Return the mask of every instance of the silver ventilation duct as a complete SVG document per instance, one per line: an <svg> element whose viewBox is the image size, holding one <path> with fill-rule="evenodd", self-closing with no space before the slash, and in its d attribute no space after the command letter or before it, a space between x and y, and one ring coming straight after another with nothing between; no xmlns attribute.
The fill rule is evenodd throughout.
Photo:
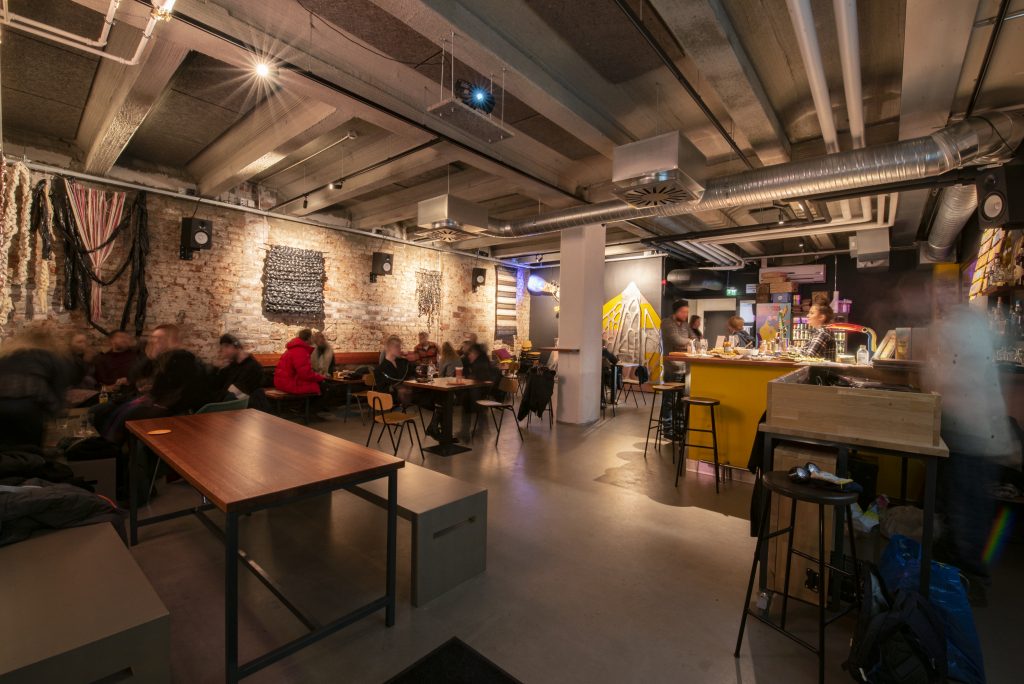
<svg viewBox="0 0 1024 684"><path fill-rule="evenodd" d="M996 112L969 118L927 136L773 166L710 180L701 201L637 208L616 200L551 212L527 219L491 223L485 234L495 237L514 238L543 234L586 225L668 216L735 207L767 204L776 201L825 193L852 190L933 177L964 166L1002 161L1011 157L1024 136L1024 109L1010 112Z"/></svg>
<svg viewBox="0 0 1024 684"><path fill-rule="evenodd" d="M926 254L929 259L937 261L945 260L949 255L958 236L969 219L975 213L977 206L977 193L974 185L955 185L944 189L941 194L933 222L929 233Z"/></svg>

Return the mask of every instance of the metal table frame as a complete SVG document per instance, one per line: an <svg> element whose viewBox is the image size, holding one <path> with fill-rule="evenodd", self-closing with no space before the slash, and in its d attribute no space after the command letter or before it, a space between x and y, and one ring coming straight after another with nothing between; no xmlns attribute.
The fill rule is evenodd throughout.
<svg viewBox="0 0 1024 684"><path fill-rule="evenodd" d="M852 446L841 439L815 438L776 433L766 426L762 426L764 441L763 472L773 471L775 442L793 442L837 449L837 475L846 476L849 456L862 448L870 451L902 458L904 467L910 458L922 460L925 466L924 515L922 537L922 552L920 578L920 593L927 599L929 592L933 540L938 457L930 455L913 453L896 447L869 446L863 447ZM832 564L837 564L838 559L843 553L843 522L845 511L837 509L834 515L834 539ZM767 586L767 565L768 545L764 544L761 553L760 587L763 592ZM902 467L901 493L905 499L906 468ZM839 583L832 582L833 600L838 600Z"/></svg>
<svg viewBox="0 0 1024 684"><path fill-rule="evenodd" d="M385 625L390 628L395 622L396 586L397 469L388 473L386 565L385 595L326 624L322 624L306 615L286 597L272 577L239 546L238 516L329 494L340 489L348 489L386 476L376 475L359 479L346 484L263 505L258 505L225 512L226 527L223 531L204 513L216 507L205 499L201 505L139 520L136 464L146 446L136 438L135 447L130 450L129 472L130 502L130 545L138 545L138 528L194 514L206 527L223 541L225 548L225 652L226 682L232 684L286 657L383 608L385 612ZM238 560L310 631L303 635L245 663L238 662Z"/></svg>

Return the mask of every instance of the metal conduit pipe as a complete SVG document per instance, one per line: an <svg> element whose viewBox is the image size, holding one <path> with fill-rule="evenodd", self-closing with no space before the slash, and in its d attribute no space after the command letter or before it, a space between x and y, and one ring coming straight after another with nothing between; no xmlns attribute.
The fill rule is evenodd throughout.
<svg viewBox="0 0 1024 684"><path fill-rule="evenodd" d="M943 189L928 237L927 248L928 257L938 260L945 259L951 251L956 240L966 223L975 212L977 207L977 193L974 185L956 185Z"/></svg>
<svg viewBox="0 0 1024 684"><path fill-rule="evenodd" d="M492 222L485 234L503 239L538 235L586 225L679 215L741 206L764 205L776 201L930 178L964 166L1003 161L1011 157L1024 136L1024 109L1007 112L995 112L969 118L926 136L763 168L710 180L701 199L695 203L679 203L639 209L617 200L545 213L533 217L511 221Z"/></svg>

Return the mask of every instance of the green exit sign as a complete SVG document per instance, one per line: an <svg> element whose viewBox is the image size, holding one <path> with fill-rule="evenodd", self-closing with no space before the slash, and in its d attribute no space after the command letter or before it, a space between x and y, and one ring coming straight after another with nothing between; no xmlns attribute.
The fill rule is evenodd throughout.
<svg viewBox="0 0 1024 684"><path fill-rule="evenodd" d="M727 287L725 292L727 296L733 297L738 295L738 288L736 287Z"/></svg>

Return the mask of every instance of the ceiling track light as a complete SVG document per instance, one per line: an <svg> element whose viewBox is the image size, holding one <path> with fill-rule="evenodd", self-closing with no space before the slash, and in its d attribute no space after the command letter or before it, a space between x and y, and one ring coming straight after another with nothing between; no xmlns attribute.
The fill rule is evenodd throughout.
<svg viewBox="0 0 1024 684"><path fill-rule="evenodd" d="M333 181L328 184L328 188L332 190L337 190L343 188L343 182L342 178L337 180Z"/></svg>
<svg viewBox="0 0 1024 684"><path fill-rule="evenodd" d="M303 196L303 209L307 209L309 204L308 199L308 195L304 195L306 196Z"/></svg>

